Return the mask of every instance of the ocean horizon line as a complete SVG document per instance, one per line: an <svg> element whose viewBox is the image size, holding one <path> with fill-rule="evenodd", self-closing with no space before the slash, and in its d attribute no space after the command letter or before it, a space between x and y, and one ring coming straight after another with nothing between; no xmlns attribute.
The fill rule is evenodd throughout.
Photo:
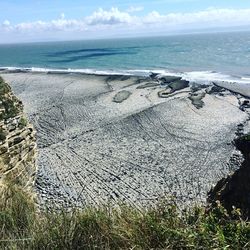
<svg viewBox="0 0 250 250"><path fill-rule="evenodd" d="M183 31L184 32L181 31L177 33L159 34L145 35L131 36L127 36L105 37L100 37L72 39L60 39L56 40L52 39L36 41L28 41L14 42L8 43L4 42L2 44L0 40L0 46L11 45L22 45L43 44L64 43L79 42L100 41L120 40L141 39L152 39L173 37L190 36L197 36L208 35L225 34L246 33L250 33L250 31L249 27L246 27L246 29L242 29L220 30L201 30L189 32Z"/></svg>

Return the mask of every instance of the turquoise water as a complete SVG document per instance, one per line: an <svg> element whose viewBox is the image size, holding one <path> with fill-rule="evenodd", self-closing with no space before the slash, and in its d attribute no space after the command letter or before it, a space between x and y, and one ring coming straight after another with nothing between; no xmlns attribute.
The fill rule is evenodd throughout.
<svg viewBox="0 0 250 250"><path fill-rule="evenodd" d="M243 33L230 33L210 34L190 35L148 38L138 38L88 41L57 42L24 44L0 45L0 67L42 68L63 69L83 69L108 71L151 70L161 70L178 72L203 71L214 73L214 72L239 77L249 77L250 73L250 32Z"/></svg>

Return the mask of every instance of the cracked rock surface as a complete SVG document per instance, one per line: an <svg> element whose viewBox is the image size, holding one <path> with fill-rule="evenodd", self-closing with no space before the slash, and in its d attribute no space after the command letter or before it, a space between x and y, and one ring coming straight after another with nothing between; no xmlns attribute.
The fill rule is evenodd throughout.
<svg viewBox="0 0 250 250"><path fill-rule="evenodd" d="M248 116L244 111L240 109L237 97L227 90L223 95L211 94L202 95L202 104L198 108L193 105L190 96L191 89L185 85L185 89L177 88L175 92L164 98L159 97L158 93L164 89L156 84L149 85L147 78L130 76L64 75L35 73L13 73L3 74L3 78L11 85L15 93L23 101L25 110L37 131L39 154L36 187L42 205L50 206L54 205L75 206L92 205L122 201L138 206L147 205L162 197L175 196L180 203L198 202L204 202L211 187L230 172L229 160L236 150L231 142L234 138L237 125L244 122ZM128 94L119 104L113 101L121 91Z"/></svg>

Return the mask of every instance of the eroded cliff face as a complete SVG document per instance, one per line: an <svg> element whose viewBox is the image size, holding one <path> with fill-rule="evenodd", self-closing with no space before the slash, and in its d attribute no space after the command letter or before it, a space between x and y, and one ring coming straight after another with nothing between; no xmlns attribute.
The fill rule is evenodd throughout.
<svg viewBox="0 0 250 250"><path fill-rule="evenodd" d="M245 135L240 137L235 140L235 145L238 150L240 150L244 157L244 160L240 168L226 178L224 178L218 182L216 186L209 192L208 200L212 205L219 201L229 212L233 210L233 208L240 208L242 213L243 217L250 219L250 135Z"/></svg>
<svg viewBox="0 0 250 250"><path fill-rule="evenodd" d="M35 132L33 126L29 124L23 112L23 105L13 94L9 86L0 77L0 184L7 179L10 180L27 189L32 187L35 179L36 167L35 160L36 162L36 147Z"/></svg>

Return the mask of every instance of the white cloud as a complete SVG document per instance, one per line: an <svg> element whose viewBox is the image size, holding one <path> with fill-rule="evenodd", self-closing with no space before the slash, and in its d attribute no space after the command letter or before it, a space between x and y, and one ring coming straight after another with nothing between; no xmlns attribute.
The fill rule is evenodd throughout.
<svg viewBox="0 0 250 250"><path fill-rule="evenodd" d="M63 13L61 13L60 17L61 19L65 19L65 14Z"/></svg>
<svg viewBox="0 0 250 250"><path fill-rule="evenodd" d="M190 29L216 27L228 27L242 25L250 25L250 9L222 9L210 8L203 11L188 13L175 13L161 14L157 11L153 11L143 16L132 15L132 12L139 11L139 7L132 7L126 11L122 11L117 8L112 8L109 10L105 10L101 8L96 11L91 15L80 19L67 19L63 13L61 14L59 19L48 21L39 20L34 22L24 22L13 25L9 20L5 20L0 26L0 30L4 31L3 34L29 34L40 33L42 37L50 33L56 37L57 32L79 36L79 34L93 35L102 33L105 34L113 32L112 35L124 33L125 34L131 33L135 35L140 32L163 31L183 29L181 30Z"/></svg>
<svg viewBox="0 0 250 250"><path fill-rule="evenodd" d="M10 26L10 22L7 20L6 19L3 23L4 26Z"/></svg>
<svg viewBox="0 0 250 250"><path fill-rule="evenodd" d="M9 20L5 20L2 24L3 25L0 25L0 30L1 28L2 27L3 30L8 31L11 29L11 24Z"/></svg>
<svg viewBox="0 0 250 250"><path fill-rule="evenodd" d="M164 15L159 14L158 12L154 11L150 13L145 17L144 16L143 22L147 24L155 24L172 25L176 25L195 24L199 25L202 23L216 24L218 26L244 25L250 24L250 9L241 9L237 10L233 9L218 9L210 8L204 11L189 13L172 13Z"/></svg>
<svg viewBox="0 0 250 250"><path fill-rule="evenodd" d="M86 18L88 24L91 25L108 25L125 24L129 24L133 22L135 20L134 19L129 13L120 11L118 8L114 8L114 7L107 11L106 11L101 8L96 11L90 16Z"/></svg>
<svg viewBox="0 0 250 250"><path fill-rule="evenodd" d="M130 6L127 10L128 13L139 12L144 10L144 7L140 6Z"/></svg>
<svg viewBox="0 0 250 250"><path fill-rule="evenodd" d="M86 27L85 23L83 21L77 20L69 20L60 18L60 19L50 21L50 22L39 21L33 22L20 23L16 25L11 27L12 29L17 31L24 32L29 31L27 32L51 31L59 31L78 30L84 30Z"/></svg>

